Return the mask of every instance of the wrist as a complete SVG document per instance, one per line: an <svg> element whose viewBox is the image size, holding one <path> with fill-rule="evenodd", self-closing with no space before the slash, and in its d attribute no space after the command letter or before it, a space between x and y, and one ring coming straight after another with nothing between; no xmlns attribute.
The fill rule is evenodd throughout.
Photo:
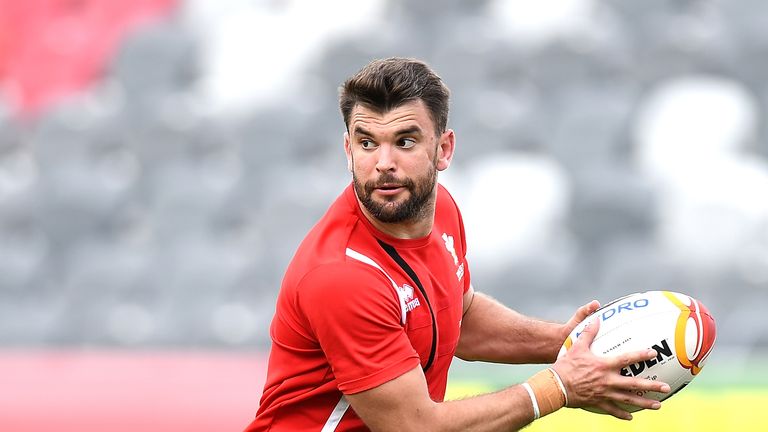
<svg viewBox="0 0 768 432"><path fill-rule="evenodd" d="M558 350L571 333L575 327L568 323L564 323L559 326L559 330L557 340Z"/></svg>
<svg viewBox="0 0 768 432"><path fill-rule="evenodd" d="M533 408L534 420L549 414L567 405L567 393L562 381L556 371L552 368L548 368L537 373L524 383L522 385L528 393L532 403Z"/></svg>
<svg viewBox="0 0 768 432"><path fill-rule="evenodd" d="M549 353L549 357L546 362L549 363L554 363L557 359L558 354L564 342L571 333L572 329L568 324L561 324L553 324L553 328L548 339L547 353Z"/></svg>

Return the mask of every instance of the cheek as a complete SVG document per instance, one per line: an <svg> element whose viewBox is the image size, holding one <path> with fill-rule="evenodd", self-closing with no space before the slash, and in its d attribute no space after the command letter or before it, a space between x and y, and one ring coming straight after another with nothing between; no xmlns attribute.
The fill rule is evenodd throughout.
<svg viewBox="0 0 768 432"><path fill-rule="evenodd" d="M361 154L352 154L351 157L350 164L353 170L359 175L368 173L373 170L375 170L376 162L374 158L369 155Z"/></svg>
<svg viewBox="0 0 768 432"><path fill-rule="evenodd" d="M408 165L407 170L414 175L424 175L428 172L434 170L439 162L436 158L430 157L432 155L427 155Z"/></svg>

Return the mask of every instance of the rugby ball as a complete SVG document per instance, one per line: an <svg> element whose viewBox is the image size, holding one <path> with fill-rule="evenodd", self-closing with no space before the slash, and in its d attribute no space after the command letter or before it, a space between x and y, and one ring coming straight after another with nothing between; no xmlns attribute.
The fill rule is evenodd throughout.
<svg viewBox="0 0 768 432"><path fill-rule="evenodd" d="M574 328L561 347L558 358L564 355L586 326L596 316L600 321L600 328L590 348L597 356L614 356L622 353L652 348L659 353L656 358L622 368L619 373L625 376L639 376L652 380L661 380L671 387L670 393L643 392L638 395L661 401L670 397L690 383L701 371L714 345L716 337L715 321L705 306L697 300L687 295L669 291L648 291L619 298L603 306ZM642 409L633 405L617 404L623 409L632 412ZM597 408L584 408L592 412L605 413Z"/></svg>

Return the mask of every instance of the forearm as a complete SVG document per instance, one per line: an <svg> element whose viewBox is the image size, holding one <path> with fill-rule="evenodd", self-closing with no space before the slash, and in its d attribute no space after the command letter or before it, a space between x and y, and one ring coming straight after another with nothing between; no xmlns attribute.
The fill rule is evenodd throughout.
<svg viewBox="0 0 768 432"><path fill-rule="evenodd" d="M496 432L518 430L534 420L534 411L531 397L523 386L517 385L496 392L459 400L443 402L433 402L427 395L426 384L421 369L417 368L372 390L346 396L352 406L373 432L422 432L479 431Z"/></svg>
<svg viewBox="0 0 768 432"><path fill-rule="evenodd" d="M488 296L481 293L475 293L475 297L462 320L461 333L456 353L457 357L472 361L476 360L503 363L549 363L554 362L561 345L567 335L562 324L546 322L525 316L505 306Z"/></svg>
<svg viewBox="0 0 768 432"><path fill-rule="evenodd" d="M485 394L466 399L444 402L436 405L438 409L436 418L439 426L432 430L447 431L466 431L489 432L519 430L534 420L531 398L521 385L516 385L493 393Z"/></svg>

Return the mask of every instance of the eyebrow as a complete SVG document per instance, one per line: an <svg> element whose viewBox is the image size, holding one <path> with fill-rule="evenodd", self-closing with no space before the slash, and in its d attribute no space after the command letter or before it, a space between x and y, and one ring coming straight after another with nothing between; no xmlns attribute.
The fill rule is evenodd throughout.
<svg viewBox="0 0 768 432"><path fill-rule="evenodd" d="M418 126L412 126L397 131L393 134L396 136L422 134L422 129ZM362 135L370 137L373 137L373 134L364 128L358 125L355 125L352 131L353 135Z"/></svg>
<svg viewBox="0 0 768 432"><path fill-rule="evenodd" d="M353 135L364 135L372 138L372 134L361 126L355 125L352 131Z"/></svg>
<svg viewBox="0 0 768 432"><path fill-rule="evenodd" d="M413 126L400 130L395 133L396 136L409 135L421 135L422 131L420 127L416 126Z"/></svg>

